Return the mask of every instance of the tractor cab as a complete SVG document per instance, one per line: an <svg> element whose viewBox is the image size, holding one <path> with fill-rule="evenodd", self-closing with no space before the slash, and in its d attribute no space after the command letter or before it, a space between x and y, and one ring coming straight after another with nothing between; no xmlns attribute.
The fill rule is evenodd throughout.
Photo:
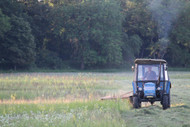
<svg viewBox="0 0 190 127"><path fill-rule="evenodd" d="M167 69L167 63L165 60L161 59L137 59L135 60L134 73L134 79L132 83L133 89L133 107L136 108L140 108L141 106L141 102L149 102L152 104L156 101L160 101L163 107L163 109L166 109L170 107L170 93L171 83L170 83L168 74Z"/></svg>

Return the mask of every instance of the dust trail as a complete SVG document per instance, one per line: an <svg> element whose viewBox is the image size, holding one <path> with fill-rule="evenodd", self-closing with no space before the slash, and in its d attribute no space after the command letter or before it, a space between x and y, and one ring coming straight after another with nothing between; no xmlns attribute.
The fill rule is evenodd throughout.
<svg viewBox="0 0 190 127"><path fill-rule="evenodd" d="M173 24L176 19L177 21L177 19L182 8L182 2L179 0L150 0L149 2L149 6L148 6L151 12L152 12L152 16L153 20L157 23L158 35L159 39L157 43L156 44L157 49L158 47L160 58L163 58L166 52L167 47L170 42L168 37Z"/></svg>

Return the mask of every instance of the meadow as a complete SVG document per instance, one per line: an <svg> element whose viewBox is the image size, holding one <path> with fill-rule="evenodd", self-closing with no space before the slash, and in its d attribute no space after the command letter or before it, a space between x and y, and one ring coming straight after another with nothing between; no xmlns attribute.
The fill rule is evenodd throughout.
<svg viewBox="0 0 190 127"><path fill-rule="evenodd" d="M75 72L71 73L3 73L0 74L0 127L7 127L11 126L18 127L24 127L29 126L36 127L41 126L54 127L132 127L137 126L152 127L190 127L190 76L190 72L170 71L170 79L172 83L171 96L171 108L166 110L162 110L162 106L158 103L156 103L152 106L144 103L142 109L133 109L128 100L121 100L101 101L100 98L107 95L117 95L125 93L132 90L132 86L131 84L133 77L133 72L111 73L88 73L90 72L79 73Z"/></svg>

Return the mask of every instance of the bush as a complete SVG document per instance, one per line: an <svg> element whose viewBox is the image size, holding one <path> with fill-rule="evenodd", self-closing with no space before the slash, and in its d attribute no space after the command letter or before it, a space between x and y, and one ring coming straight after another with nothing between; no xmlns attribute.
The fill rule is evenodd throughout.
<svg viewBox="0 0 190 127"><path fill-rule="evenodd" d="M42 68L47 68L54 69L63 68L63 62L58 56L56 53L45 49L40 51L39 51L37 55L36 62L37 67Z"/></svg>

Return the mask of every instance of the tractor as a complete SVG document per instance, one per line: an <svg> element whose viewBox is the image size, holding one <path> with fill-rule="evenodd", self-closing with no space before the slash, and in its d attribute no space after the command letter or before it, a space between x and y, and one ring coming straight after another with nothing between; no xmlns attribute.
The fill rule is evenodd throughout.
<svg viewBox="0 0 190 127"><path fill-rule="evenodd" d="M134 71L134 78L132 83L133 89L132 99L133 107L136 108L140 108L141 106L141 102L150 102L153 106L154 102L159 101L161 104L164 110L168 108L170 108L170 94L171 82L170 82L167 70L167 63L165 60L161 59L136 59L135 62L135 66L132 66L132 67Z"/></svg>

